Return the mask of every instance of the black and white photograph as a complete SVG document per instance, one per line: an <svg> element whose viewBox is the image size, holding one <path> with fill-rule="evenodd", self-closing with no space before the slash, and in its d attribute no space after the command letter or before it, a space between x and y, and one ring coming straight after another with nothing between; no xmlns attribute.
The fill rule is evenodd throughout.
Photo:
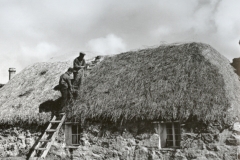
<svg viewBox="0 0 240 160"><path fill-rule="evenodd" d="M240 0L234 0L57 0L0 0L0 160L157 160L240 160Z"/></svg>

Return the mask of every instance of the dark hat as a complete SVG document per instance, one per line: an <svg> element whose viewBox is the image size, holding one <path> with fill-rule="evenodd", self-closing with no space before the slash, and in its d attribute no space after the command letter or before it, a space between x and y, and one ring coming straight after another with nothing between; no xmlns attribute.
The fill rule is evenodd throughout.
<svg viewBox="0 0 240 160"><path fill-rule="evenodd" d="M101 56L97 56L95 57L96 61L97 59L101 59L103 57Z"/></svg>
<svg viewBox="0 0 240 160"><path fill-rule="evenodd" d="M67 71L69 72L73 72L74 71L73 68L69 67Z"/></svg>
<svg viewBox="0 0 240 160"><path fill-rule="evenodd" d="M79 56L85 56L85 53L81 52L80 51Z"/></svg>

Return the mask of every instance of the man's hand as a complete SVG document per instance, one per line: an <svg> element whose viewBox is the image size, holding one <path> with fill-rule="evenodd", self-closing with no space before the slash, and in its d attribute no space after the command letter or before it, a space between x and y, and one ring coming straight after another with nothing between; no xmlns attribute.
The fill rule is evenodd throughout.
<svg viewBox="0 0 240 160"><path fill-rule="evenodd" d="M78 70L82 68L80 67L74 67Z"/></svg>

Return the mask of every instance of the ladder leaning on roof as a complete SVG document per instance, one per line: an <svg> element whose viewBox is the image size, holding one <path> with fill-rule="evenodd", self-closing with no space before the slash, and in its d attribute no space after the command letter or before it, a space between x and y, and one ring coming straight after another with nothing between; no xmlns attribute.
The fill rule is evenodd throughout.
<svg viewBox="0 0 240 160"><path fill-rule="evenodd" d="M42 158L43 160L46 156L52 145L55 140L56 136L58 136L58 134L59 130L64 122L66 117L65 113L61 113L60 115L61 120L57 120L57 118L58 117L54 116L53 117L44 133L39 141L35 147L29 158L30 160L33 159ZM57 126L55 129L54 126Z"/></svg>

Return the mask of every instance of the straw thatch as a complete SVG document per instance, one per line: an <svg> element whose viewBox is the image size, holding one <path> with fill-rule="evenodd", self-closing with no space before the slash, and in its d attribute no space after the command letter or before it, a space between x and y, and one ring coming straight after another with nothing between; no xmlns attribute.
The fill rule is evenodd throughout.
<svg viewBox="0 0 240 160"><path fill-rule="evenodd" d="M60 92L53 90L53 88L57 85L59 80L59 76L66 71L68 67L72 65L72 62L56 62L52 63L37 63L33 65L26 68L18 74L14 76L11 80L0 89L0 124L14 124L18 123L22 124L27 123L35 123L39 124L47 122L51 117L50 113L39 113L39 109L40 105L47 101L49 102L53 101L57 99L61 96Z"/></svg>
<svg viewBox="0 0 240 160"><path fill-rule="evenodd" d="M161 119L165 120L180 119L186 119L194 116L201 120L207 121L233 118L239 115L240 94L240 83L238 78L228 60L208 45L200 43L188 43L186 44L178 44L162 45L156 48L146 49L138 51L124 53L106 58L99 64L93 68L83 82L83 86L80 91L82 92L72 108L74 112L71 116L78 119L85 119L90 118L103 119L115 121L122 120L136 120L140 119L151 120ZM38 63L28 67L18 74L0 89L0 124L14 124L35 123L42 124L50 120L50 113L39 113L39 108L43 103L57 100L60 96L59 92L52 89L58 84L59 76L66 71L69 66L72 66L72 61L68 62Z"/></svg>
<svg viewBox="0 0 240 160"><path fill-rule="evenodd" d="M229 61L209 45L200 43L187 43L185 44L178 44L162 45L156 48L144 49L139 51L123 53L115 56L105 58L102 63L93 69L83 83L82 94L76 102L73 108L75 118L84 119L88 118L105 119L116 121L123 119L126 120L137 120L141 119L150 120L154 120L158 119L167 120L178 119L183 120L191 117L195 117L199 120L207 121L231 119L239 114L240 98L240 82Z"/></svg>

